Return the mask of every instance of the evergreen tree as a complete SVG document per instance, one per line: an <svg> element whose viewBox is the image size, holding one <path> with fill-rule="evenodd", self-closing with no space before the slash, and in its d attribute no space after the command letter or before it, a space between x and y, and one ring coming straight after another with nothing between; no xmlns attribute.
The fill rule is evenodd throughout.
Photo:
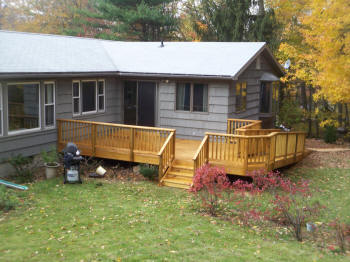
<svg viewBox="0 0 350 262"><path fill-rule="evenodd" d="M193 22L193 29L202 41L266 41L272 49L278 48L279 40L279 27L275 18L274 11L272 8L265 9L263 0L189 0L186 4L186 11Z"/></svg>
<svg viewBox="0 0 350 262"><path fill-rule="evenodd" d="M100 38L109 39L138 40L143 41L157 41L172 38L177 29L177 23L176 10L174 0L94 0L91 4L90 10L80 10L86 17L78 22L83 26L81 26L80 32L72 30L69 34L92 35Z"/></svg>

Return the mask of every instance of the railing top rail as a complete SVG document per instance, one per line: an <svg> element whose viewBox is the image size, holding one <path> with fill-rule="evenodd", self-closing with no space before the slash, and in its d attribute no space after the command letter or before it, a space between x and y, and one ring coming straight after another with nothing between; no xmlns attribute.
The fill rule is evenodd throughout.
<svg viewBox="0 0 350 262"><path fill-rule="evenodd" d="M221 136L237 138L266 138L281 134L283 135L294 134L306 134L306 132L302 131L296 131L292 132L273 132L267 135L240 135L230 134L218 133L206 132L205 134L209 136L212 135L217 136Z"/></svg>
<svg viewBox="0 0 350 262"><path fill-rule="evenodd" d="M71 122L89 124L93 124L107 126L121 127L139 129L149 130L160 131L174 132L177 130L173 129L165 128L151 127L145 126L129 125L121 124L109 123L101 122L89 121L81 120L63 119L58 119L55 121L64 122Z"/></svg>
<svg viewBox="0 0 350 262"><path fill-rule="evenodd" d="M162 147L159 151L157 155L160 156L163 152L173 136L174 136L175 133L173 132L171 132L168 136Z"/></svg>
<svg viewBox="0 0 350 262"><path fill-rule="evenodd" d="M246 122L257 123L262 121L260 120L255 120L243 119L239 119L229 118L226 120L231 121L242 122Z"/></svg>
<svg viewBox="0 0 350 262"><path fill-rule="evenodd" d="M237 130L237 131L244 132L255 132L253 131L258 132L264 131L267 132L287 132L280 129L248 129L240 128L238 129Z"/></svg>
<svg viewBox="0 0 350 262"><path fill-rule="evenodd" d="M191 160L196 160L201 150L204 145L204 144L208 138L208 135L206 134L203 139L195 154L194 155L193 159Z"/></svg>

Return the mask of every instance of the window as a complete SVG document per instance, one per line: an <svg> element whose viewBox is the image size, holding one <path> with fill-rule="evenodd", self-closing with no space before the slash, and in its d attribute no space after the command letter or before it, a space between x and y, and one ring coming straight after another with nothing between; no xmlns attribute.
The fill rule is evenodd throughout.
<svg viewBox="0 0 350 262"><path fill-rule="evenodd" d="M176 110L188 111L199 112L208 112L208 87L206 84L196 83L178 83L176 90Z"/></svg>
<svg viewBox="0 0 350 262"><path fill-rule="evenodd" d="M3 133L3 114L2 116L3 112L3 108L2 104L3 106L2 97L2 87L0 83L0 137Z"/></svg>
<svg viewBox="0 0 350 262"><path fill-rule="evenodd" d="M98 83L98 107L99 105L98 110L100 111L104 111L105 109L105 81L103 80L99 80Z"/></svg>
<svg viewBox="0 0 350 262"><path fill-rule="evenodd" d="M247 94L246 87L246 82L238 82L240 83L236 83L236 112L241 112L246 110L246 98Z"/></svg>
<svg viewBox="0 0 350 262"><path fill-rule="evenodd" d="M85 113L92 112L96 112L96 81L82 81L81 85L82 87L82 112Z"/></svg>
<svg viewBox="0 0 350 262"><path fill-rule="evenodd" d="M101 112L105 111L105 80L87 80L79 81L75 80L77 81L73 81L72 87L73 111L73 115L78 115L86 113L90 113Z"/></svg>
<svg viewBox="0 0 350 262"><path fill-rule="evenodd" d="M272 83L273 88L272 93L273 91L272 98L273 102L272 100L273 105L272 103L273 109L272 107L273 112L278 112L279 106L279 82L277 81Z"/></svg>
<svg viewBox="0 0 350 262"><path fill-rule="evenodd" d="M8 85L8 128L9 132L23 131L38 128L40 128L40 88L39 83L12 83Z"/></svg>
<svg viewBox="0 0 350 262"><path fill-rule="evenodd" d="M270 107L271 89L271 82L262 82L260 88L260 113L269 113L270 111Z"/></svg>
<svg viewBox="0 0 350 262"><path fill-rule="evenodd" d="M72 89L73 96L72 94L73 100L73 115L79 115L80 113L80 82L78 81L74 81L72 87L73 91Z"/></svg>
<svg viewBox="0 0 350 262"><path fill-rule="evenodd" d="M194 84L193 87L193 111L198 112L208 112L208 107L207 109L208 103L208 89L207 85L201 84Z"/></svg>
<svg viewBox="0 0 350 262"><path fill-rule="evenodd" d="M191 84L189 83L179 83L177 86L176 95L177 93L176 102L176 110L190 111L190 106L191 88Z"/></svg>
<svg viewBox="0 0 350 262"><path fill-rule="evenodd" d="M46 127L53 127L55 124L55 86L54 82L45 82L44 85L44 89L45 95L44 104L45 124Z"/></svg>

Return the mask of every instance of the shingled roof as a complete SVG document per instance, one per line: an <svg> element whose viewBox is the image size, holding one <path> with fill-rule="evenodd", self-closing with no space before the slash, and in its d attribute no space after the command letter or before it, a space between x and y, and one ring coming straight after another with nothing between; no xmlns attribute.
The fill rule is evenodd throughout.
<svg viewBox="0 0 350 262"><path fill-rule="evenodd" d="M259 53L264 52L270 56L278 74L283 75L283 70L273 57L265 43L261 42L165 42L162 48L160 42L126 42L95 39L76 37L4 31L0 31L0 75L23 74L63 74L86 73L110 73L122 75L181 76L189 76L236 79L241 72Z"/></svg>

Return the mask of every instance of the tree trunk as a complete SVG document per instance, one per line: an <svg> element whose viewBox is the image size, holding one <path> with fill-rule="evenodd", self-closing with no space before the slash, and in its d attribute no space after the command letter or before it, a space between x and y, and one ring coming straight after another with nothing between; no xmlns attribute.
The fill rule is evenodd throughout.
<svg viewBox="0 0 350 262"><path fill-rule="evenodd" d="M350 123L349 115L348 104L345 104L345 127L349 127Z"/></svg>
<svg viewBox="0 0 350 262"><path fill-rule="evenodd" d="M339 103L337 104L338 110L338 121L339 127L343 127L343 104Z"/></svg>
<svg viewBox="0 0 350 262"><path fill-rule="evenodd" d="M313 100L312 96L313 92L311 91L313 91L311 86L309 86L309 97L308 114L308 137L312 137L312 106Z"/></svg>
<svg viewBox="0 0 350 262"><path fill-rule="evenodd" d="M265 15L264 0L258 0L258 6L259 8L258 11L259 9L258 14L259 16L263 16Z"/></svg>

